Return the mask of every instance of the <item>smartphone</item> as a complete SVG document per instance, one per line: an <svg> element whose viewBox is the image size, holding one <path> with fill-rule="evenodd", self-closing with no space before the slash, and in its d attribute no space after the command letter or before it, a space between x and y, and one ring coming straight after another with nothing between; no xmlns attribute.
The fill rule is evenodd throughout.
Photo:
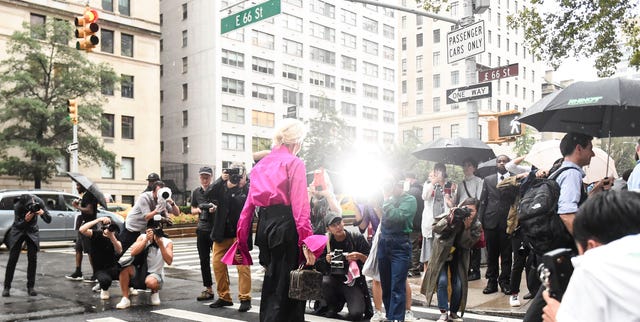
<svg viewBox="0 0 640 322"><path fill-rule="evenodd" d="M451 182L447 182L445 185L443 190L445 195L451 195L452 191L452 184Z"/></svg>

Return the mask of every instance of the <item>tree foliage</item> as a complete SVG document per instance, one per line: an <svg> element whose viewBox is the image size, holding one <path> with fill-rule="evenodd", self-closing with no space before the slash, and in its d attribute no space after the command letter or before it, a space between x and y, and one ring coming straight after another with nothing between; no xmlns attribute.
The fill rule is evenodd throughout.
<svg viewBox="0 0 640 322"><path fill-rule="evenodd" d="M310 171L321 167L335 171L339 168L341 159L352 145L352 140L347 134L347 129L346 122L338 116L335 109L323 107L319 111L319 115L306 122L309 127L309 132L306 138L304 147L301 152L301 156L305 161L306 168Z"/></svg>
<svg viewBox="0 0 640 322"><path fill-rule="evenodd" d="M523 132L521 136L516 139L515 144L513 151L515 152L517 156L523 156L528 154L532 147L536 142L535 138L531 134L531 129L529 126L525 126L525 130Z"/></svg>
<svg viewBox="0 0 640 322"><path fill-rule="evenodd" d="M57 161L67 156L66 147L73 139L73 126L68 118L67 99L78 99L79 122L78 126L79 160L83 165L98 161L110 166L115 166L115 154L105 149L101 141L95 134L101 128L103 120L101 107L105 100L100 92L102 84L116 84L117 76L107 64L96 64L89 61L84 54L68 44L72 36L72 26L67 22L52 19L43 25L31 25L25 24L23 30L14 32L7 44L8 58L0 62L0 173L17 176L22 180L34 180L34 188L41 188L41 182L46 182L56 174Z"/></svg>
<svg viewBox="0 0 640 322"><path fill-rule="evenodd" d="M635 156L635 146L638 141L638 137L615 137L611 139L611 146L609 147L609 138L602 138L600 141L600 148L605 151L609 151L609 155L615 162L616 169L619 175L622 176L623 172L628 169L632 169L635 165L634 154Z"/></svg>

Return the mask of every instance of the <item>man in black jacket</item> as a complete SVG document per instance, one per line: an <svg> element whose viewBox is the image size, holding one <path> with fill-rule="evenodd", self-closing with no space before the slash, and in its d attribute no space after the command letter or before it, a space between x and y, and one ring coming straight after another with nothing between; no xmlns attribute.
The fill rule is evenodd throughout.
<svg viewBox="0 0 640 322"><path fill-rule="evenodd" d="M483 293L488 294L497 292L499 285L503 293L510 294L510 276L512 260L512 248L506 232L507 218L510 206L513 202L513 199L503 196L497 186L498 183L511 175L504 166L511 160L507 155L501 155L496 158L497 173L488 176L484 179L480 202L479 216L484 230L488 253L486 277L488 281ZM500 273L498 266L500 260Z"/></svg>
<svg viewBox="0 0 640 322"><path fill-rule="evenodd" d="M197 298L198 301L202 301L213 300L214 296L212 288L213 283L211 273L211 254L213 242L211 238L211 233L214 219L215 205L209 195L213 176L213 170L207 166L199 168L199 177L200 185L192 191L191 198L191 214L198 214L198 221L196 231L196 243L199 257L200 267L203 283L205 288Z"/></svg>
<svg viewBox="0 0 640 322"><path fill-rule="evenodd" d="M323 279L323 296L327 303L328 308L324 316L330 318L336 318L346 303L349 312L346 318L353 321L368 320L374 314L364 275L359 274L369 254L370 247L363 235L358 232L345 231L341 216L330 210L325 217L326 226L329 233L329 246L330 252L325 251L317 260L316 267L326 275ZM357 275L354 265L354 261L357 266Z"/></svg>

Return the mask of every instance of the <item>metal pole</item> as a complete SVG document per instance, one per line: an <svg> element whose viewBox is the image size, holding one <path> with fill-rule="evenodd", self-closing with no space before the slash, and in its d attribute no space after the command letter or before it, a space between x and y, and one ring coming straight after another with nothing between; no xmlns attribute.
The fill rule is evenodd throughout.
<svg viewBox="0 0 640 322"><path fill-rule="evenodd" d="M413 9L406 8L401 6L389 4L385 4L377 1L367 0L348 0L346 1L368 4L386 8L394 9L397 10L412 13L418 15L425 16L431 18L448 22L458 25L461 22L458 20L450 17L429 13L424 11L420 11ZM468 0L470 6L471 4L471 0Z"/></svg>
<svg viewBox="0 0 640 322"><path fill-rule="evenodd" d="M76 150L71 151L72 153L71 172L78 172L78 148L74 149ZM77 146L78 142L78 136L77 138L78 125L74 123L73 128L73 139L72 143ZM72 190L71 190L73 194L77 194L78 192L76 188L75 182L72 181Z"/></svg>
<svg viewBox="0 0 640 322"><path fill-rule="evenodd" d="M481 139L478 134L478 105L476 99L471 101L467 101L467 125L468 131L467 136L470 138L474 138ZM476 59L475 54L465 59L466 85L469 86L477 83L476 68ZM472 4L472 0L464 0L462 3L463 15L465 17L460 20L466 25L472 24L474 21Z"/></svg>

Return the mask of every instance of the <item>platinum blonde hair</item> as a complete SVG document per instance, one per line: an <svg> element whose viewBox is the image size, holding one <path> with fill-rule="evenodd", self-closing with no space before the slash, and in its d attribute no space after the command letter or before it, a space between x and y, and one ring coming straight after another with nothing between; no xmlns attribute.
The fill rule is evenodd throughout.
<svg viewBox="0 0 640 322"><path fill-rule="evenodd" d="M290 118L282 120L276 129L273 139L273 146L288 145L299 143L302 143L306 135L307 131L306 126L299 120Z"/></svg>

